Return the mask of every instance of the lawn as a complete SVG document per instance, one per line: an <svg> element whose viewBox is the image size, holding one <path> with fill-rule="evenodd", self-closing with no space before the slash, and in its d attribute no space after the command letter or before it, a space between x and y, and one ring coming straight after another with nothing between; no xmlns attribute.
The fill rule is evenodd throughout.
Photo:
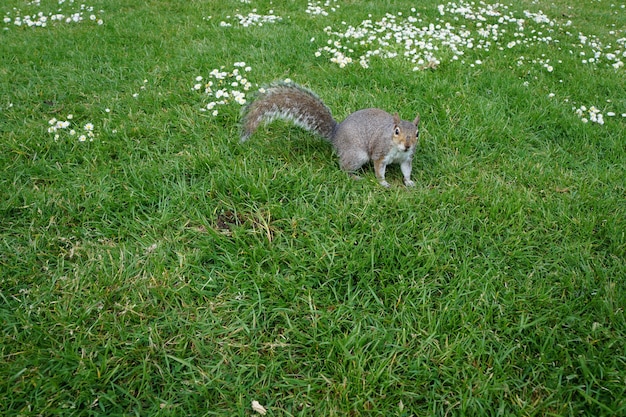
<svg viewBox="0 0 626 417"><path fill-rule="evenodd" d="M0 414L8 416L136 415L141 416L279 416L626 415L626 7L622 1L420 2L255 1L3 0L0 13ZM422 129L413 167L414 188L405 188L398 166L388 169L389 190L379 186L370 165L355 180L341 171L329 144L285 122L266 125L244 144L238 143L240 110L264 84L288 78L318 93L339 121L360 108L377 107L411 120L420 112Z"/></svg>

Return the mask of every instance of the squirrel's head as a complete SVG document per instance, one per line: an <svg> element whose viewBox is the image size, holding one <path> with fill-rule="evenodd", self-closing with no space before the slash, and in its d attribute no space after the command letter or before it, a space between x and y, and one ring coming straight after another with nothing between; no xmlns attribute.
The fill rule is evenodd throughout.
<svg viewBox="0 0 626 417"><path fill-rule="evenodd" d="M419 136L419 126L420 118L419 113L416 117L413 122L402 120L396 112L393 117L394 124L392 140L400 151L407 152L416 146Z"/></svg>

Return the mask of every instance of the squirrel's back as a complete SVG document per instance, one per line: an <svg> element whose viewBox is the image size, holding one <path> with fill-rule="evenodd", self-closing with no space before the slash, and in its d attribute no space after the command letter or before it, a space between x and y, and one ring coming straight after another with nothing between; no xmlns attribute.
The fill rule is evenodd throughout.
<svg viewBox="0 0 626 417"><path fill-rule="evenodd" d="M259 91L259 95L244 109L243 114L241 141L247 140L257 129L262 122L268 123L276 119L281 119L290 121L306 130L316 133L330 141L338 124L329 109L316 94L295 84L280 83L271 85Z"/></svg>

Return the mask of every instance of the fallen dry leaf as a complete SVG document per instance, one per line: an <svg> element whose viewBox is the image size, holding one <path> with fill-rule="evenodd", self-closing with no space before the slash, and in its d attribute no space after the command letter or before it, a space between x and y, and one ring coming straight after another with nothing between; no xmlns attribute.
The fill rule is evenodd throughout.
<svg viewBox="0 0 626 417"><path fill-rule="evenodd" d="M268 412L267 411L258 401L254 400L251 405L252 405L252 409L256 412L262 415L264 415Z"/></svg>

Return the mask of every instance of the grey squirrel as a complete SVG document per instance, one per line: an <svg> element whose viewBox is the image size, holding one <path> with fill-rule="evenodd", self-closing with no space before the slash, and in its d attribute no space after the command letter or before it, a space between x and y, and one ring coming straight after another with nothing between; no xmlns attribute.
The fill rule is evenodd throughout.
<svg viewBox="0 0 626 417"><path fill-rule="evenodd" d="M277 118L290 121L306 130L317 134L331 142L338 156L341 169L352 174L369 161L373 161L376 176L382 186L389 187L389 183L385 179L385 172L388 164L399 163L404 179L404 184L409 187L416 185L410 178L412 167L412 161L419 135L419 114L413 122L401 120L397 113L392 115L380 109L372 108L360 110L350 114L341 124L334 119L330 110L316 94L294 83L276 83L259 90L259 95L243 109L241 142L246 141L257 129L261 122L269 123Z"/></svg>

